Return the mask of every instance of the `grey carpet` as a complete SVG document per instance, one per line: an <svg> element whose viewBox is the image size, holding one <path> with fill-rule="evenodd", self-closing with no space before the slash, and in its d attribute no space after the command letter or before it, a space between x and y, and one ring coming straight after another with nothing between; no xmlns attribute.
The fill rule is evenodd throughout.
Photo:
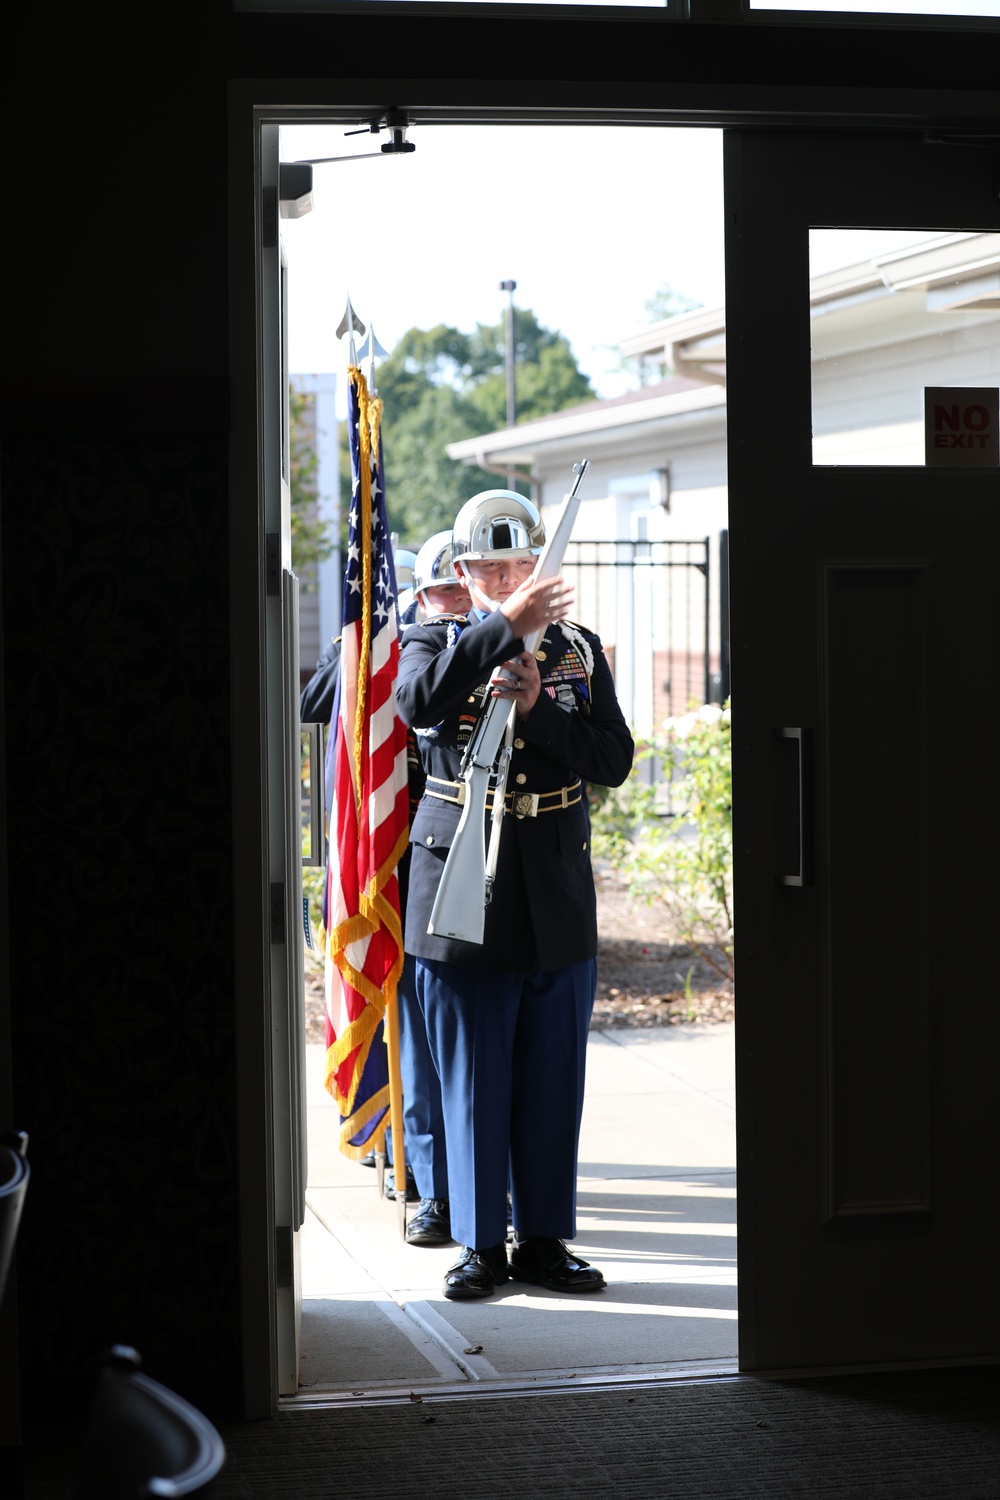
<svg viewBox="0 0 1000 1500"><path fill-rule="evenodd" d="M996 1500L1000 1495L1000 1367L772 1383L747 1377L636 1389L583 1389L570 1393L450 1400L446 1397L336 1409L288 1411L258 1423L221 1424L229 1455L212 1500L388 1500L422 1494L440 1500L507 1500L513 1497L634 1497L638 1500L779 1500L799 1496L841 1500ZM69 1491L55 1483L52 1443L28 1449L28 1500L64 1500Z"/></svg>
<svg viewBox="0 0 1000 1500"><path fill-rule="evenodd" d="M510 1500L510 1496L599 1497L710 1497L715 1500L804 1496L913 1500L926 1496L994 1500L1000 1493L1000 1371L990 1369L778 1384L746 1378L630 1391L584 1390L571 1394L421 1403L283 1415L254 1429L226 1431L231 1456L217 1500L288 1496L382 1500L393 1495L425 1494L443 1500Z"/></svg>

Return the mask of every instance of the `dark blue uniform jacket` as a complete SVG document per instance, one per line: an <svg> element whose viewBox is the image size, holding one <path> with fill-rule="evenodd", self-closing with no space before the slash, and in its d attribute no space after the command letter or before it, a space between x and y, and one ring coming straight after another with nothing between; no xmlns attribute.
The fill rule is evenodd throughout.
<svg viewBox="0 0 1000 1500"><path fill-rule="evenodd" d="M441 872L461 814L461 807L424 794L411 826L412 857L405 937L407 953L471 966L511 971L551 970L595 957L597 949L596 900L591 864L589 819L584 785L583 799L572 806L521 819L505 814L492 900L487 910L483 945L427 934L427 926ZM526 719L517 718L507 789L514 794L553 791L580 780L605 786L620 786L631 769L634 745L615 695L612 677L598 637L576 626L576 644L556 624L548 628L536 651L542 683L540 696ZM396 689L399 713L416 731L425 773L449 781L458 780L464 748L486 700L488 681L497 665L524 650L505 616L498 611L483 620L462 616L439 616L405 632Z"/></svg>
<svg viewBox="0 0 1000 1500"><path fill-rule="evenodd" d="M317 723L328 725L332 720L338 682L341 650L341 638L337 636L318 660L316 670L300 694L300 720L302 724Z"/></svg>

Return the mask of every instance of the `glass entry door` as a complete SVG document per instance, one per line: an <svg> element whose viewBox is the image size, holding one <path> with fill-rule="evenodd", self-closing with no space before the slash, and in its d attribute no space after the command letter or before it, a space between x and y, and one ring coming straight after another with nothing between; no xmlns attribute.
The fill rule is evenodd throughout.
<svg viewBox="0 0 1000 1500"><path fill-rule="evenodd" d="M995 1079L1000 1013L989 960L998 898L991 697L1000 470L978 443L939 443L934 432L995 431L1000 339L995 230L1000 230L996 169L991 150L925 143L918 135L732 133L727 140L727 321L738 1026L740 1367L772 1372L984 1359L1000 1349L1000 1319L993 1267L1000 1222L995 1175L1000 1106ZM830 231L914 232L910 251L865 254L839 273L817 276L816 251Z"/></svg>

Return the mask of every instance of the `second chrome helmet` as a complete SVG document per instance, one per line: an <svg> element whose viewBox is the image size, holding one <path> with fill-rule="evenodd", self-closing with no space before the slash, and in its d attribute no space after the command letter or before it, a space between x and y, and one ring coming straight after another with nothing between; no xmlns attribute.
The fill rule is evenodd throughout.
<svg viewBox="0 0 1000 1500"><path fill-rule="evenodd" d="M440 587L458 586L462 583L455 575L452 565L452 532L448 530L439 532L430 537L418 550L413 570L413 589L416 594L428 587Z"/></svg>

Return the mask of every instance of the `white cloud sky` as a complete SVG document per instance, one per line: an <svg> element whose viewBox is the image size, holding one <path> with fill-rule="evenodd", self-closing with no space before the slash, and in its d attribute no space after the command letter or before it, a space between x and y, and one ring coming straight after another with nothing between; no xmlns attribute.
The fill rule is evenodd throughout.
<svg viewBox="0 0 1000 1500"><path fill-rule="evenodd" d="M647 127L415 127L408 134L418 149L411 154L319 165L314 168L314 210L300 220L282 220L281 230L289 265L289 357L293 374L345 370L348 345L334 336L348 298L388 351L409 327L447 323L464 330L501 320L508 299L498 282L516 279L515 302L534 311L543 325L563 332L600 396L614 395L630 386L617 371L617 341L649 321L643 304L665 283L707 307L722 307L724 294L722 131ZM344 126L295 126L281 130L281 158L286 161L376 151L386 136L346 135ZM927 234L840 232L814 239L814 273Z"/></svg>
<svg viewBox="0 0 1000 1500"><path fill-rule="evenodd" d="M722 305L724 280L721 132L617 127L417 127L409 132L418 149L412 155L337 163L314 168L314 211L301 220L281 222L289 265L290 360L293 371L342 370L347 348L334 337L347 297L387 350L411 326L430 327L442 321L465 330L500 320L508 300L498 282L516 279L515 302L533 310L544 325L562 331L601 395L615 393L613 344L648 320L643 304L665 282L706 305ZM345 137L342 127L284 127L280 135L283 161L374 149L375 136Z"/></svg>

